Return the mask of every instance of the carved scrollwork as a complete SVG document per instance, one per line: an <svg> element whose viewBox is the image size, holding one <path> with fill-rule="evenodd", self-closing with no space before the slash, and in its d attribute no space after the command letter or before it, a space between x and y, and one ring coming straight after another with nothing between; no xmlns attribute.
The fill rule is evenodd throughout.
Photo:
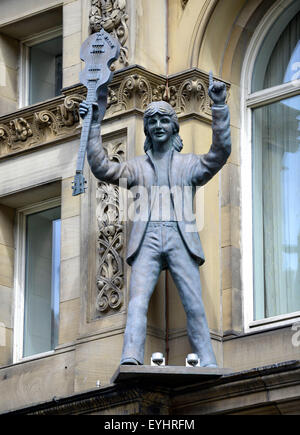
<svg viewBox="0 0 300 435"><path fill-rule="evenodd" d="M178 93L178 97L179 99L178 104L181 111L196 110L201 111L205 111L207 104L209 104L209 100L205 84L202 80L198 79L189 79L184 82L180 87Z"/></svg>
<svg viewBox="0 0 300 435"><path fill-rule="evenodd" d="M0 157L23 151L35 146L54 140L58 137L67 135L76 132L76 128L79 123L79 103L84 100L84 95L79 93L66 96L59 105L49 104L49 108L45 109L43 104L41 111L31 112L26 111L26 116L12 117L5 120L0 126Z"/></svg>
<svg viewBox="0 0 300 435"><path fill-rule="evenodd" d="M10 129L6 126L4 125L0 125L0 145L1 143L0 152L0 156L8 153L8 149L11 147L11 133Z"/></svg>
<svg viewBox="0 0 300 435"><path fill-rule="evenodd" d="M128 66L128 48L126 45L128 38L128 15L126 12L126 0L91 0L91 7L89 17L90 25L92 32L97 32L102 28L109 33L111 33L115 38L119 40L121 48L119 60L124 66Z"/></svg>
<svg viewBox="0 0 300 435"><path fill-rule="evenodd" d="M95 304L97 310L101 313L105 313L119 309L122 305L123 301L124 279L124 262L123 258L124 238L124 225L120 222L119 215L119 187L103 182L99 182L98 185L96 198L97 202L97 208L96 212L98 228L98 245L99 263L96 275L96 283L98 291ZM122 142L118 141L113 141L106 144L105 148L109 159L120 162L124 160L125 148Z"/></svg>
<svg viewBox="0 0 300 435"><path fill-rule="evenodd" d="M33 133L30 124L23 118L17 118L11 121L10 120L10 125L12 133L12 140L15 142L22 141L22 142L26 141L29 137L33 136Z"/></svg>
<svg viewBox="0 0 300 435"><path fill-rule="evenodd" d="M127 79L122 87L121 86L120 92L123 97L123 101L128 108L128 101L136 97L138 100L136 105L142 109L145 109L149 103L152 99L152 92L150 84L145 78L138 74L134 74Z"/></svg>
<svg viewBox="0 0 300 435"><path fill-rule="evenodd" d="M153 101L163 100L170 103L178 115L183 116L193 113L206 120L211 120L211 101L208 95L208 88L209 78L207 73L197 69L193 69L167 77L160 76L135 66L116 72L114 79L108 87L108 98L106 118L128 111L137 109L141 111L145 110L146 106ZM79 134L79 104L85 97L85 88L81 86L66 92L60 100L56 98L48 103L42 102L39 109L34 105L31 110L26 109L2 117L0 128L0 158L18 153L61 138ZM226 84L228 97L230 86Z"/></svg>
<svg viewBox="0 0 300 435"><path fill-rule="evenodd" d="M172 107L176 109L178 95L178 91L176 87L177 86L166 86L164 94L163 94L161 99L169 103Z"/></svg>
<svg viewBox="0 0 300 435"><path fill-rule="evenodd" d="M167 100L167 95L166 93L167 89L166 85L162 84L163 85L158 85L153 89L153 93L152 100L153 101Z"/></svg>
<svg viewBox="0 0 300 435"><path fill-rule="evenodd" d="M36 126L40 129L49 129L50 131L49 133L54 136L58 134L58 126L57 119L55 115L56 114L51 111L47 110L43 110L34 114L34 120L36 124Z"/></svg>
<svg viewBox="0 0 300 435"><path fill-rule="evenodd" d="M113 89L110 90L108 104L108 112L110 114L124 110L128 110L135 107L144 110L147 106L152 100L152 88L150 82L146 78L141 75L137 74L132 74L121 82L118 91ZM162 91L156 90L157 95Z"/></svg>
<svg viewBox="0 0 300 435"><path fill-rule="evenodd" d="M63 104L60 104L57 108L57 118L62 125L65 126L69 127L79 122L79 105L84 99L85 98L81 95L70 95L65 98Z"/></svg>

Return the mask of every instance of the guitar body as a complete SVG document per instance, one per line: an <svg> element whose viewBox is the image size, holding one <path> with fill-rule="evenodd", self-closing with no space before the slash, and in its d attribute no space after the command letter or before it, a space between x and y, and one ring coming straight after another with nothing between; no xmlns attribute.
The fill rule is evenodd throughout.
<svg viewBox="0 0 300 435"><path fill-rule="evenodd" d="M110 68L111 64L118 59L120 51L120 46L118 41L101 28L100 32L94 33L85 40L81 47L80 55L81 60L85 62L85 67L80 74L80 81L87 89L87 97L86 102L90 106L84 120L81 135L75 175L72 187L73 191L72 195L75 196L85 192L86 186L86 182L83 175L83 170L87 145L93 114L93 105L98 104L99 110L99 122L100 124L105 114L107 99L107 89L108 83L112 80L113 74Z"/></svg>

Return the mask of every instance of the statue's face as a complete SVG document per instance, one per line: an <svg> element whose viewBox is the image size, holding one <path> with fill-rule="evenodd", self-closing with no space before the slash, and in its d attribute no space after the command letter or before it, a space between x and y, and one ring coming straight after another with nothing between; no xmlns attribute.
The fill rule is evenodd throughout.
<svg viewBox="0 0 300 435"><path fill-rule="evenodd" d="M167 142L172 136L174 132L174 127L173 122L170 117L170 116L162 114L157 113L149 118L148 123L148 131L152 141L152 143L161 144Z"/></svg>

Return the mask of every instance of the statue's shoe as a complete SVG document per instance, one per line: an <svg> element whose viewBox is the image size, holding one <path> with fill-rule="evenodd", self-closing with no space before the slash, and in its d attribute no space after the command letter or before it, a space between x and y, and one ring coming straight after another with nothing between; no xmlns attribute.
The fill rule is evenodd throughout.
<svg viewBox="0 0 300 435"><path fill-rule="evenodd" d="M134 358L127 358L123 359L120 363L120 365L140 365L140 363Z"/></svg>

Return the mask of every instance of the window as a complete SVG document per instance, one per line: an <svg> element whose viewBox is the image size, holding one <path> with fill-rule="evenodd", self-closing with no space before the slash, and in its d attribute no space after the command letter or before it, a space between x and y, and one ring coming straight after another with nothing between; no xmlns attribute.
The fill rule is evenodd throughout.
<svg viewBox="0 0 300 435"><path fill-rule="evenodd" d="M60 95L62 86L62 28L58 28L39 35L23 40L21 44L22 70L20 100L20 106L34 104L51 98Z"/></svg>
<svg viewBox="0 0 300 435"><path fill-rule="evenodd" d="M248 70L248 85L249 93L245 99L247 117L245 130L250 140L243 157L245 172L242 185L243 194L243 243L244 247L243 280L246 285L244 311L247 328L277 323L285 323L288 318L300 317L300 134L300 21L299 2L286 1L287 6L284 12L278 7L272 8L273 24L266 33L266 21L256 33L256 38L260 34L260 43L256 47L255 60ZM252 226L251 239L245 234ZM249 200L252 196L252 201L249 209ZM277 2L277 6L283 3Z"/></svg>
<svg viewBox="0 0 300 435"><path fill-rule="evenodd" d="M20 14L23 16L16 20L14 15L0 20L1 61L0 93L0 115L6 114L28 105L38 103L61 94L62 82L62 58L63 2L55 2L50 5L37 1L30 3L35 3L40 10L28 11L27 15Z"/></svg>
<svg viewBox="0 0 300 435"><path fill-rule="evenodd" d="M60 206L58 200L51 200L37 205L18 210L17 238L16 289L16 297L15 352L15 361L23 358L53 350L58 343L59 307L60 267L60 247L61 233Z"/></svg>

